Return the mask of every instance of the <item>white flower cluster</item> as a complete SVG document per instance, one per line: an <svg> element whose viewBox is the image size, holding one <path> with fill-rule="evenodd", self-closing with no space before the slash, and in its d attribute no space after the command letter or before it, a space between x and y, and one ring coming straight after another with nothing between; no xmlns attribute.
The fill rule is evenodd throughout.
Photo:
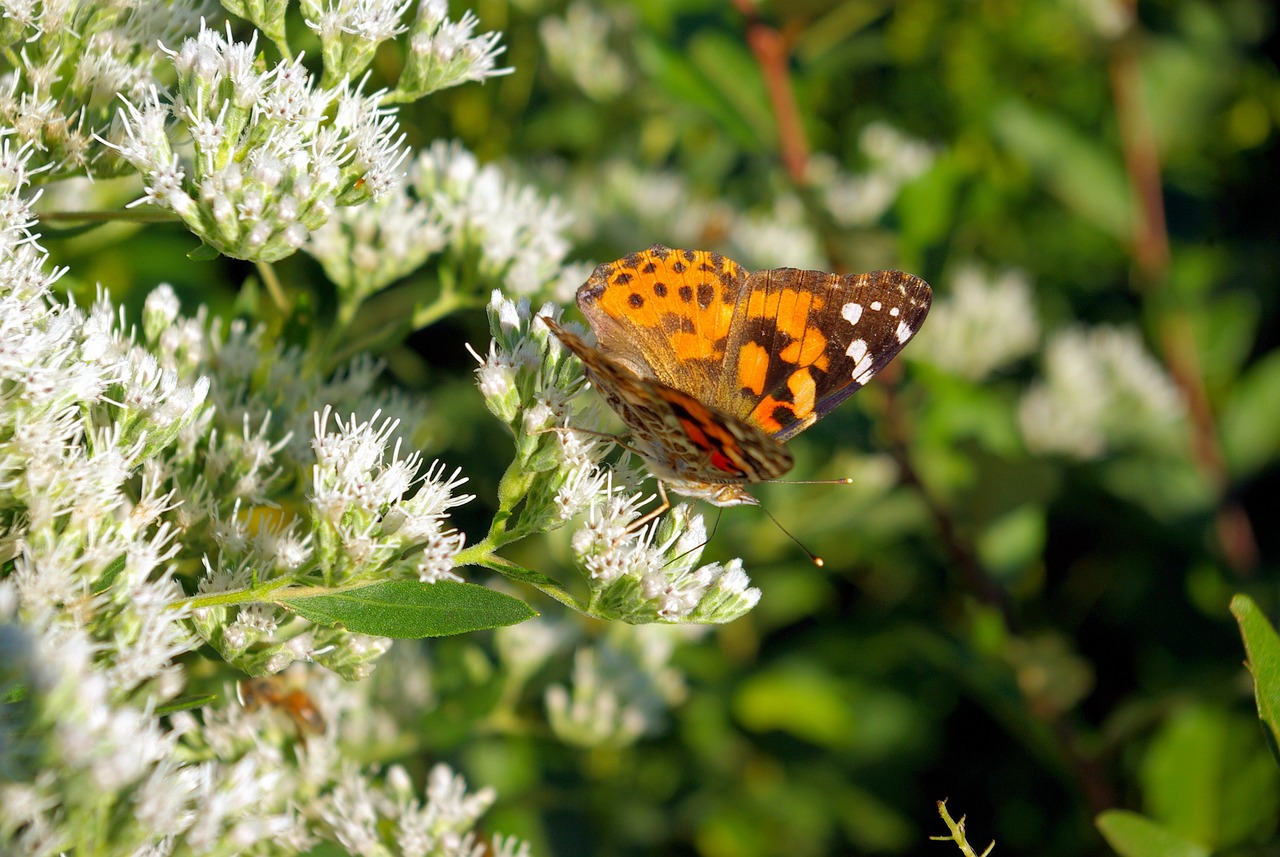
<svg viewBox="0 0 1280 857"><path fill-rule="evenodd" d="M575 175L567 193L575 218L575 235L583 244L602 236L616 242L628 243L637 231L661 235L674 246L697 248L715 243L725 254L751 269L782 266L824 268L825 256L798 197L782 192L769 209L743 211L726 199L711 197L690 184L677 172L642 168L631 161L611 160L585 174ZM566 290L563 300L572 296L572 290Z"/></svg>
<svg viewBox="0 0 1280 857"><path fill-rule="evenodd" d="M564 235L569 219L556 198L542 199L534 188L506 179L496 165L480 165L474 155L455 142L436 141L414 164L412 182L418 199L430 204L444 225L447 243L459 258L478 257L473 277L478 275L486 285L500 286L517 295L533 295L555 279L571 246Z"/></svg>
<svg viewBox="0 0 1280 857"><path fill-rule="evenodd" d="M827 267L827 257L800 200L792 194L779 194L771 210L750 212L739 218L732 231L732 239L726 244L726 252L730 257L752 269L763 269L781 267L820 269Z"/></svg>
<svg viewBox="0 0 1280 857"><path fill-rule="evenodd" d="M403 769L394 765L383 775L345 763L339 740L345 720L372 717L363 688L325 675L265 697L267 705L241 705L230 691L195 718L188 710L171 713L167 729L151 707L120 703L120 688L102 666L102 646L65 622L16 623L14 587L0 581L0 691L6 700L5 718L0 719L0 763L6 774L0 786L0 837L16 853L53 857L92 842L104 852L162 855L176 853L298 854L330 841L356 854L479 855L488 844L496 855L528 857L527 845L501 835L484 844L471 828L495 799L491 788L469 793L463 780L444 765L435 765L421 794Z"/></svg>
<svg viewBox="0 0 1280 857"><path fill-rule="evenodd" d="M987 275L974 265L965 265L952 277L950 294L934 302L926 331L907 353L912 358L932 363L942 371L977 382L989 377L992 373L1031 353L1038 346L1040 331L1030 283L1023 272L1010 270L993 277Z"/></svg>
<svg viewBox="0 0 1280 857"><path fill-rule="evenodd" d="M751 586L740 560L697 566L708 537L703 516L692 514L687 503L677 506L659 520L636 527L641 518L640 506L652 498L635 494L606 496L591 507L584 525L572 536L573 551L590 578L593 605L606 614L634 623L660 622L716 624L730 622L751 610L760 599L760 590Z"/></svg>
<svg viewBox="0 0 1280 857"><path fill-rule="evenodd" d="M624 20L625 7L596 8L581 0L576 0L567 9L563 17L548 16L541 19L538 31L549 64L555 72L572 83L593 100L604 102L619 96L630 83L630 75L617 51L609 45L610 30L629 28Z"/></svg>
<svg viewBox="0 0 1280 857"><path fill-rule="evenodd" d="M546 327L537 321L527 300L511 301L495 291L488 309L493 337L487 357L476 354L478 385L491 412L510 427L515 437L516 457L513 468L524 475L519 496L499 497L505 508L515 508L522 499L518 520L507 531L519 535L554 529L586 510L588 521L573 537L574 550L589 579L591 598L588 609L631 622L726 623L750 610L760 598L759 590L751 587L739 561L695 567L706 539L705 523L682 505L648 526L642 526L640 506L654 499L636 491L643 475L626 469L605 467L599 460L607 450L596 440L598 420L593 410L576 409L574 400L584 389L581 365ZM558 318L559 309L548 303L538 314Z"/></svg>
<svg viewBox="0 0 1280 857"><path fill-rule="evenodd" d="M304 481L316 460L308 440L316 406L378 412L383 406L400 417L386 420L384 439L397 432L400 418L415 426L422 423L420 410L402 396L371 393L382 367L375 360L359 359L329 378L317 372L299 349L266 344L263 333L237 322L224 332L216 321L209 325L202 312L194 319L181 319L173 290L163 286L148 296L143 315L143 331L161 366L183 378L206 371L213 380L209 397L214 406L183 430L177 443L165 451L158 473L182 488L180 501L170 516L189 555L203 558L204 573L195 580L198 594L234 592L258 584L297 582L316 585L361 573L382 576L392 571L375 560L388 558L386 550L372 550L368 538L338 535L315 506L306 514L290 514L275 505L283 490ZM297 660L315 661L351 679L368 674L390 641L300 622L263 603L228 607L202 607L191 614L196 631L232 664L251 673L275 673ZM424 549L398 559L394 574L432 578L449 573L459 537L436 522ZM398 538L407 548L411 530L395 519L402 509L388 507L381 528L400 528ZM442 474L431 470L425 481L435 486ZM397 434L394 444L403 444L408 438Z"/></svg>
<svg viewBox="0 0 1280 857"><path fill-rule="evenodd" d="M30 202L20 196L30 177L26 167L30 143L15 152L5 139L0 145L0 517L0 559L13 562L17 600L25 615L44 618L76 605L75 627L84 628L113 612L121 628L111 642L128 688L160 674L172 656L192 644L177 612L164 609L179 596L164 565L172 558L174 532L162 518L176 503L147 469L157 454L197 419L210 385L204 378L187 384L117 327L113 308L103 298L88 312L54 303L47 290L61 272L47 272L45 256L31 230ZM130 484L141 475L140 491Z"/></svg>
<svg viewBox="0 0 1280 857"><path fill-rule="evenodd" d="M0 43L10 55L22 58L0 74L0 126L12 128L22 143L32 145L34 162L59 177L93 169L100 176L108 165L98 160L103 151L94 138L108 134L119 105L118 95L137 100L158 83L158 75L166 60L154 49L156 42L177 40L196 31L200 15L211 8L207 0L140 0L100 0L88 6L75 2L39 3L28 0L3 0L0 4Z"/></svg>
<svg viewBox="0 0 1280 857"><path fill-rule="evenodd" d="M0 700L0 841L16 853L56 856L91 844L104 853L300 853L326 840L358 853L528 857L527 845L499 837L485 844L470 829L494 797L488 789L469 795L463 782L444 766L432 771L425 793L417 795L404 771L392 768L383 776L342 764L336 720L368 699L331 674L313 713L287 694L253 712L224 697L197 717L182 709L185 675L174 660L215 637L224 649L270 641L241 664L259 672L279 671L294 660L316 660L347 679L365 675L388 642L281 618L263 603L241 609L183 607L173 568L204 562L208 573L199 586L208 593L307 569L328 544L317 547L269 503L288 456L288 434L277 436L260 393L274 378L261 361L266 348L243 328L224 337L206 331L204 319L182 319L174 291L164 286L147 297L141 331L124 331L112 306L102 298L88 312L59 304L48 294L52 280L23 191L28 185L30 144L12 147L7 130L0 130L0 566ZM394 425L350 422L328 432L328 413L318 419L317 453L325 490L349 501L340 526L354 532L355 517L377 507L383 533L429 543L462 480L436 464L416 478L416 457L382 459ZM355 365L326 386L338 398L368 396L369 367ZM286 394L302 399L324 384L314 378ZM235 410L230 435L216 402ZM422 563L439 576L438 556Z"/></svg>
<svg viewBox="0 0 1280 857"><path fill-rule="evenodd" d="M867 160L868 168L863 172L848 174L841 172L831 160L817 158L810 165L816 168L809 178L823 188L826 206L838 224L846 227L865 226L878 221L889 209L906 183L924 173L933 163L936 153L933 147L881 122L872 122L859 135L859 147Z"/></svg>
<svg viewBox="0 0 1280 857"><path fill-rule="evenodd" d="M585 747L630 745L643 736L657 733L663 725L666 711L684 700L687 692L682 675L669 664L677 642L703 629L694 626L630 625L613 623L602 640L575 651L570 686L550 685L544 694L549 724L556 735L566 743Z"/></svg>
<svg viewBox="0 0 1280 857"><path fill-rule="evenodd" d="M444 464L435 461L421 476L421 455L416 451L401 459L399 442L387 448L398 423L390 419L380 423L378 412L365 422L335 420L338 431L329 430L331 411L327 406L315 419L314 446L317 462L313 470L312 497L317 517L320 561L326 585L336 585L378 571L380 577L413 575L426 584L443 579L462 581L453 571L453 557L461 550L465 536L445 524L449 508L474 500L474 494L454 495L454 491L468 480L456 469L446 478Z"/></svg>
<svg viewBox="0 0 1280 857"><path fill-rule="evenodd" d="M449 236L440 213L434 206L410 195L408 186L403 186L378 201L364 205L339 208L328 222L312 232L303 249L321 263L328 278L335 284L345 302L356 304L421 267L428 259L446 246ZM420 159L410 167L410 183L418 170Z"/></svg>
<svg viewBox="0 0 1280 857"><path fill-rule="evenodd" d="M527 298L512 302L495 289L487 309L492 337L487 357L472 351L480 365L476 371L478 386L490 411L512 429L516 446L516 466L533 477L522 493L524 501L517 527L524 534L556 528L589 506L601 492L611 490L598 463L605 450L590 434L573 430L598 424L592 411L575 407L574 399L585 387L580 365L532 312ZM548 302L536 315L559 318L559 308Z"/></svg>
<svg viewBox="0 0 1280 857"><path fill-rule="evenodd" d="M1174 383L1143 346L1136 330L1100 326L1093 329L1071 328L1058 333L1050 340L1045 357L1045 379L1029 388L1018 409L1019 422L1028 447L1037 453L1060 453L1081 459L1096 459L1113 450L1128 448L1165 448L1183 438L1185 406Z"/></svg>
<svg viewBox="0 0 1280 857"><path fill-rule="evenodd" d="M410 30L408 43L409 49L406 66L398 83L396 96L407 99L417 98L435 91L469 81L483 82L486 78L509 74L513 69L496 67L497 58L505 50L497 44L500 37L498 33L472 34L479 20L468 10L459 21L449 21L447 0L419 0L416 18Z"/></svg>
<svg viewBox="0 0 1280 857"><path fill-rule="evenodd" d="M385 195L401 181L400 167L407 153L391 108L380 107L381 92L365 97L348 85L318 88L299 60L282 60L267 72L258 67L255 33L247 44L203 26L196 37L187 39L177 51L167 51L179 79L172 105L154 88L126 103L119 132L106 141L142 174L146 183L144 200L172 210L209 246L230 257L273 262L293 253L339 206L356 204ZM193 155L184 159L174 148L175 124L192 137Z"/></svg>

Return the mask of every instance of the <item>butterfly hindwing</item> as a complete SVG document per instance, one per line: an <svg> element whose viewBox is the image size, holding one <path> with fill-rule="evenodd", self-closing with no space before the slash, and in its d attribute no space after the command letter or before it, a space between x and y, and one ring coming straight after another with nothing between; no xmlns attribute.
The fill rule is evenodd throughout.
<svg viewBox="0 0 1280 857"><path fill-rule="evenodd" d="M627 426L630 434L626 445L639 453L662 478L715 484L755 482L776 477L790 469L793 460L789 451L749 423L721 411L690 394L651 378L638 376L626 366L590 346L550 318L542 319L562 343L579 357L590 380Z"/></svg>

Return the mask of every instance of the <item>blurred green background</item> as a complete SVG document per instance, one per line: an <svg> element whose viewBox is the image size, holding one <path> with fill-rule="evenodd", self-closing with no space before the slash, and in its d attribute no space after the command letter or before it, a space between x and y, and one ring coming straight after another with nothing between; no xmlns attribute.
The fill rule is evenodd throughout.
<svg viewBox="0 0 1280 857"><path fill-rule="evenodd" d="M418 727L429 757L448 759L501 796L486 825L527 836L541 854L598 855L949 854L935 800L968 817L975 844L997 839L997 854L1109 854L1093 820L1105 808L1128 808L1219 854L1276 854L1280 779L1259 727L1228 598L1247 591L1273 616L1277 605L1277 519L1271 499L1280 487L1280 206L1276 8L1267 0L1117 2L1113 0L722 3L705 0L599 3L483 0L474 7L485 29L502 30L513 75L444 92L399 114L415 148L449 137L564 202L575 260L597 264L656 243L721 251L750 267L904 268L934 284L935 314L892 370L793 443L797 478L855 477L854 486L763 485L762 503L827 565L817 570L754 508L726 509L706 552L710 560L741 556L763 599L754 613L676 650L686 688L657 731L626 747L567 748L540 729L541 687L568 668L553 661L513 704L529 716L521 728L494 722L493 650L486 638L446 641L428 649L439 704ZM386 354L393 378L430 396L436 455L464 468L479 499L458 520L471 533L483 532L510 443L475 391L465 344L485 345L486 321L478 309L453 315ZM118 294L168 279L185 299L229 312L252 268L226 261L174 266L193 241L178 229L117 227L54 248L83 295L98 280ZM567 535L517 545L514 560L567 579ZM279 266L284 281L321 283L318 266L300 253ZM374 67L393 80L400 58L385 50ZM587 625L574 633L605 639L613 630ZM545 615L571 625L557 605L538 603ZM405 288L434 288L429 268Z"/></svg>

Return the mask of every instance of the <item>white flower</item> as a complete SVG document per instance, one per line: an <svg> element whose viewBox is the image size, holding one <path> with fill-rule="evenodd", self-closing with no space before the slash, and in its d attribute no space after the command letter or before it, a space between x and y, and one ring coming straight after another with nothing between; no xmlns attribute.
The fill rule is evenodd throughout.
<svg viewBox="0 0 1280 857"><path fill-rule="evenodd" d="M552 685L546 690L545 701L549 723L558 737L567 742L582 746L625 746L632 743L645 733L650 722L642 705L624 700L619 688L612 687L597 664L597 655L595 649L583 648L575 653L571 691L560 685Z"/></svg>
<svg viewBox="0 0 1280 857"><path fill-rule="evenodd" d="M615 10L595 10L591 5L580 1L570 4L563 18L548 16L540 19L538 31L551 67L562 76L570 80L590 97L598 101L606 101L619 95L629 83L628 72L617 52L609 46L609 30L618 24L619 11Z"/></svg>
<svg viewBox="0 0 1280 857"><path fill-rule="evenodd" d="M518 295L528 295L553 282L570 247L564 232L570 220L557 199L542 199L533 188L508 181L494 164L480 166L473 155L457 143L435 142L410 168L410 178L419 199L430 200L440 216L448 245L461 255L477 250L481 254L480 273Z"/></svg>
<svg viewBox="0 0 1280 857"><path fill-rule="evenodd" d="M465 538L464 534L453 530L446 531L438 522L434 522L435 532L426 533L426 543L418 556L416 568L419 581L428 584L444 580L463 582L462 578L452 571L456 554L462 549Z"/></svg>
<svg viewBox="0 0 1280 857"><path fill-rule="evenodd" d="M909 353L913 358L933 363L938 369L975 381L981 381L995 371L1030 353L1038 344L1040 333L1030 283L1024 273L1011 270L994 277L986 276L974 266L965 266L956 272L949 295L936 301L931 311L927 329Z"/></svg>
<svg viewBox="0 0 1280 857"><path fill-rule="evenodd" d="M1175 384L1144 348L1136 331L1112 327L1071 328L1054 335L1045 354L1045 380L1030 387L1019 406L1018 419L1028 446L1037 453L1064 453L1083 460L1101 457L1110 449L1129 447L1159 447L1177 443L1184 426L1185 407Z"/></svg>
<svg viewBox="0 0 1280 857"><path fill-rule="evenodd" d="M825 188L824 199L826 206L838 223L845 226L864 226L878 221L896 200L903 185L925 172L936 159L935 148L925 143L911 138L889 125L874 121L865 127L859 137L859 145L869 164L864 171L852 174L843 173L834 161L828 158L816 157L810 163L810 180Z"/></svg>
<svg viewBox="0 0 1280 857"><path fill-rule="evenodd" d="M408 62L399 82L398 91L414 98L468 81L483 82L486 78L509 74L513 69L496 67L497 58L506 49L498 45L500 34L492 32L477 36L471 35L479 21L469 10L455 23L446 18L447 4L421 1L410 37Z"/></svg>

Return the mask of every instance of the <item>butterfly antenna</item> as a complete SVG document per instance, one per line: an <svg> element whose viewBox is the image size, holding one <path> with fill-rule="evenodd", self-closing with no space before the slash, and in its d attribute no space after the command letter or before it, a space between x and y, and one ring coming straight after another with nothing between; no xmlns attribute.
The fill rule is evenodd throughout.
<svg viewBox="0 0 1280 857"><path fill-rule="evenodd" d="M668 561L664 566L668 566L678 561L689 554L702 549L712 540L717 530L723 514L723 507L717 509L717 514L710 532L703 542L685 551Z"/></svg>
<svg viewBox="0 0 1280 857"><path fill-rule="evenodd" d="M770 482L784 484L832 485L846 485L853 484L855 480L851 477L844 477L844 478L821 480L778 480L780 479L767 480Z"/></svg>
<svg viewBox="0 0 1280 857"><path fill-rule="evenodd" d="M775 525L785 535L805 553L815 566L822 567L825 565L825 561L802 544L792 533L788 531L768 509L762 505L758 506ZM838 482L842 480L835 480Z"/></svg>

